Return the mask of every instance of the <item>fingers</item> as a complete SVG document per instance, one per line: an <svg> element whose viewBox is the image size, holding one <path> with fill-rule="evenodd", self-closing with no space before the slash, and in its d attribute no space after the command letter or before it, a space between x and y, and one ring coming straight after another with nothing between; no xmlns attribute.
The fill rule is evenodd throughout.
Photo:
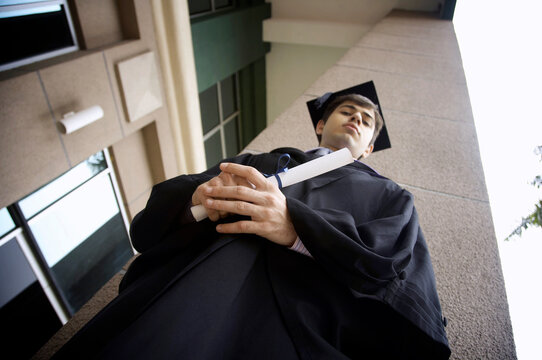
<svg viewBox="0 0 542 360"><path fill-rule="evenodd" d="M221 181L221 184L212 184L214 187L215 185L232 186L237 185L232 174L224 172L221 172L218 176L218 177Z"/></svg>
<svg viewBox="0 0 542 360"><path fill-rule="evenodd" d="M298 237L289 215L285 195L254 168L236 164L225 163L220 165L223 173L218 177L222 183L215 186L211 184L205 188L205 199L202 203L208 211L214 211L218 213L236 214L250 217L250 220L245 220L218 225L216 229L221 233L248 233L261 236L278 244L290 246Z"/></svg>
<svg viewBox="0 0 542 360"><path fill-rule="evenodd" d="M231 212L226 208L213 208L208 205L207 200L235 199L252 203L264 203L265 197L252 191L255 189L266 191L276 189L265 178L265 177L252 167L231 163L225 163L221 164L222 173L205 183L198 186L192 197L192 205L203 204L210 220L215 221L228 216ZM237 210L233 213L239 213ZM252 190L247 192L246 190Z"/></svg>
<svg viewBox="0 0 542 360"><path fill-rule="evenodd" d="M218 176L213 178L205 183L198 186L192 197L192 205L196 205L200 204L204 205L206 213L211 221L216 221L229 215L226 212L218 211L214 209L211 209L205 206L205 201L208 197L207 193L210 188L222 185L224 181L231 181L231 175L225 175L222 179Z"/></svg>
<svg viewBox="0 0 542 360"><path fill-rule="evenodd" d="M220 185L229 186L243 186L251 188L255 188L254 187L249 181L242 177L226 172L221 172L218 177L222 180L222 184Z"/></svg>
<svg viewBox="0 0 542 360"><path fill-rule="evenodd" d="M238 186L243 186L249 188L254 189L256 188L255 185L250 182L246 179L238 176L235 176L235 180Z"/></svg>
<svg viewBox="0 0 542 360"><path fill-rule="evenodd" d="M233 187L215 187L207 189L208 198L205 200L204 205L206 208L213 209L220 212L233 213L240 215L244 215L259 219L267 219L272 209L276 209L280 204L280 200L285 201L282 193L275 194L268 192L263 192L245 187L241 186Z"/></svg>
<svg viewBox="0 0 542 360"><path fill-rule="evenodd" d="M209 187L205 189L205 194L207 198L240 200L244 201L258 204L265 205L269 197L266 193L258 191L254 189L248 187L242 186L230 186L224 187L218 186L216 187Z"/></svg>
<svg viewBox="0 0 542 360"><path fill-rule="evenodd" d="M204 207L219 211L253 217L261 216L262 211L266 211L262 207L245 201L221 200L213 199L207 199L204 203Z"/></svg>
<svg viewBox="0 0 542 360"><path fill-rule="evenodd" d="M283 221L275 221L278 219L270 219L266 221L244 220L231 223L217 224L216 231L220 233L237 234L254 234L265 238L280 245L289 246L293 245L297 236L296 231L288 216L288 218Z"/></svg>
<svg viewBox="0 0 542 360"><path fill-rule="evenodd" d="M234 175L245 179L250 183L254 185L258 189L265 189L271 185L262 174L253 167L232 163L223 163L219 166L223 172L229 173Z"/></svg>
<svg viewBox="0 0 542 360"><path fill-rule="evenodd" d="M230 233L228 234L237 233L243 233L248 234L246 233L254 234L258 235L258 228L257 224L251 221L237 221L239 222L221 224L217 225L216 230L221 233Z"/></svg>

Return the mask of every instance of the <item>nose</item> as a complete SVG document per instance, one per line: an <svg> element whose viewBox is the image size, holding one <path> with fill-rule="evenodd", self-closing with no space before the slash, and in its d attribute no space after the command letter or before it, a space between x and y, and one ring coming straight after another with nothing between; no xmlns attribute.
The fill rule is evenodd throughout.
<svg viewBox="0 0 542 360"><path fill-rule="evenodd" d="M360 112L354 112L351 117L351 121L355 121L357 124L361 124L362 118L362 116Z"/></svg>

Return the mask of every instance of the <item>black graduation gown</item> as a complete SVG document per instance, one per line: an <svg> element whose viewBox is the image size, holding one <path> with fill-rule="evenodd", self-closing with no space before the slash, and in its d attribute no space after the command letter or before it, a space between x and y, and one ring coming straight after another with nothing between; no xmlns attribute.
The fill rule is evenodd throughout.
<svg viewBox="0 0 542 360"><path fill-rule="evenodd" d="M145 209L134 218L131 227L132 244L141 254L131 265L121 283L119 296L98 314L56 354L56 358L77 358L288 359L392 358L403 359L447 359L450 354L428 250L419 225L411 194L361 163L354 163L307 181L283 189L292 221L299 237L315 259L307 257L253 235L220 235L209 220L182 223L196 187L219 173L217 166L201 174L178 176L155 186ZM279 155L286 153L291 155L290 167L314 158L296 149L282 148L267 154L254 155L246 154L227 160L252 166L265 173L274 173ZM237 217L223 220L234 221Z"/></svg>

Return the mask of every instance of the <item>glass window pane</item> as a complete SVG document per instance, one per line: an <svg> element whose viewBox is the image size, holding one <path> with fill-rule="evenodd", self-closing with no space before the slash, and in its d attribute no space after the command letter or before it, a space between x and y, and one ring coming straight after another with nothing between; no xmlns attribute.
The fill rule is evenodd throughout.
<svg viewBox="0 0 542 360"><path fill-rule="evenodd" d="M237 117L229 121L224 127L225 133L226 157L232 157L238 154L240 150L239 147L239 138L238 121Z"/></svg>
<svg viewBox="0 0 542 360"><path fill-rule="evenodd" d="M49 3L20 5L13 4L12 6L1 0L0 33L5 34L17 34L16 38L4 36L2 43L2 53L0 57L0 69L12 68L22 64L29 63L39 57L45 58L55 56L54 52L70 51L75 50L75 43L69 22L69 11L64 5L47 2Z"/></svg>
<svg viewBox="0 0 542 360"><path fill-rule="evenodd" d="M235 75L227 78L221 82L221 86L222 106L224 119L233 114L237 109L236 96Z"/></svg>
<svg viewBox="0 0 542 360"><path fill-rule="evenodd" d="M105 159L104 152L100 151L51 182L20 201L19 205L25 217L28 219L76 187L96 174L107 168L107 164Z"/></svg>
<svg viewBox="0 0 542 360"><path fill-rule="evenodd" d="M8 208L2 208L0 211L0 237L3 237L2 236L10 231L15 228L15 225L7 209Z"/></svg>
<svg viewBox="0 0 542 360"><path fill-rule="evenodd" d="M10 357L21 359L30 359L62 325L57 315L33 271L16 238L12 239L0 246L0 323L2 327L2 351L6 354L17 354Z"/></svg>
<svg viewBox="0 0 542 360"><path fill-rule="evenodd" d="M233 2L232 0L215 0L215 9L218 9L226 7L231 6Z"/></svg>
<svg viewBox="0 0 542 360"><path fill-rule="evenodd" d="M118 207L109 176L99 176L86 183L31 220L29 224L43 255L49 266L53 266L88 237L120 211Z"/></svg>
<svg viewBox="0 0 542 360"><path fill-rule="evenodd" d="M213 85L212 87L200 93L199 97L200 99L200 108L202 121L203 133L205 134L219 124L220 120L219 120L218 97L217 86Z"/></svg>
<svg viewBox="0 0 542 360"><path fill-rule="evenodd" d="M18 295L30 285L37 280L27 260L16 239L13 238L0 247L0 308L9 302Z"/></svg>
<svg viewBox="0 0 542 360"><path fill-rule="evenodd" d="M126 229L117 202L109 174L101 174L87 182L36 216L28 222L40 249L51 270L59 289L66 299L69 311L73 314L93 296L133 255Z"/></svg>
<svg viewBox="0 0 542 360"><path fill-rule="evenodd" d="M121 214L117 213L82 243L51 268L52 273L67 302L68 308L72 314L79 310L97 291L119 271L133 255L124 223Z"/></svg>
<svg viewBox="0 0 542 360"><path fill-rule="evenodd" d="M221 146L220 131L218 131L204 142L205 148L207 167L209 168L217 164L221 160L223 159Z"/></svg>
<svg viewBox="0 0 542 360"><path fill-rule="evenodd" d="M192 15L208 11L211 11L211 1L209 0L188 0L189 14Z"/></svg>

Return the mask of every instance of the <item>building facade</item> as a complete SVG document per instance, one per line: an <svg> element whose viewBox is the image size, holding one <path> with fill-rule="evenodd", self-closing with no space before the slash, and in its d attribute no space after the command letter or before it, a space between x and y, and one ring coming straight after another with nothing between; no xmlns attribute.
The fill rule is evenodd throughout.
<svg viewBox="0 0 542 360"><path fill-rule="evenodd" d="M124 267L133 254L126 236L128 223L144 207L153 185L178 174L203 171L209 164L239 151L262 152L285 145L308 149L317 145L305 102L325 93L370 80L375 81L393 148L369 156L369 164L413 193L432 257L454 359L515 359L515 351L503 280L461 58L451 21L440 19L452 2L391 0L379 2L344 0L338 2L278 1L167 1L122 0L68 1L78 50L36 62L16 66L0 73L1 132L2 148L0 207L12 222L3 229L0 254L15 261L3 272L18 270L20 275L2 278L5 310L11 301L27 291L33 299L37 292L49 307L18 322L10 337L27 330L32 317L47 313L53 319L28 356L43 346L35 358L48 357L113 297ZM62 277L82 269L78 262L103 244L113 244L107 234L126 241L91 256L97 260L84 273L103 268L105 263L114 265L95 283L93 291L74 301L80 277ZM78 112L97 105L103 109L103 117L71 133L64 134L58 124L71 112ZM46 193L47 185L68 182L33 211L25 210L25 200ZM94 214L106 214L84 233L74 236L67 224L90 218ZM53 237L41 236L60 228L70 235L61 252ZM117 263L106 257L114 252ZM83 175L71 175L81 168Z"/></svg>

